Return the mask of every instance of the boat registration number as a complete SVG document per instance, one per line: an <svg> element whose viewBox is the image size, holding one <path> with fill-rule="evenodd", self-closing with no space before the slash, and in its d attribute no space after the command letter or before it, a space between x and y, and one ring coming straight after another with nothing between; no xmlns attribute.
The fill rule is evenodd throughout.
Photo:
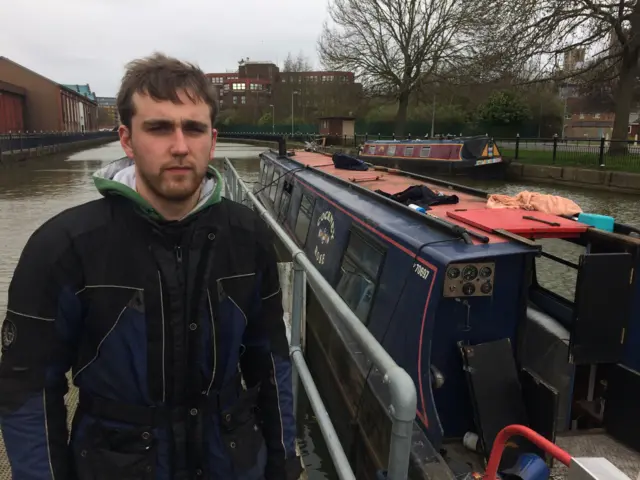
<svg viewBox="0 0 640 480"><path fill-rule="evenodd" d="M426 268L418 263L414 263L413 268L416 274L425 280L428 278L431 272Z"/></svg>

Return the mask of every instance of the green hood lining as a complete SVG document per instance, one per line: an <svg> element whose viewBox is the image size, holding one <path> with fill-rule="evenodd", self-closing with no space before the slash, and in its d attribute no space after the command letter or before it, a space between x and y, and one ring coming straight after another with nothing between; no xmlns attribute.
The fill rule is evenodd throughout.
<svg viewBox="0 0 640 480"><path fill-rule="evenodd" d="M137 206L147 215L156 220L165 220L160 213L156 210L139 194L133 189L121 182L112 179L120 171L134 164L132 160L127 157L124 157L108 164L95 172L93 175L94 184L99 192L104 196L111 195L119 195L132 201ZM220 202L223 184L223 179L220 173L213 166L209 165L207 171L206 178L214 183L214 187L205 202L198 204L185 218L205 208Z"/></svg>

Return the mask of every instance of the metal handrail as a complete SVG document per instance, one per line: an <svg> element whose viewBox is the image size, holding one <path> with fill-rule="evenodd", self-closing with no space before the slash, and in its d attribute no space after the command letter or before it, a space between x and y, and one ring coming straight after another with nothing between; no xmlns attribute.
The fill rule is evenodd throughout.
<svg viewBox="0 0 640 480"><path fill-rule="evenodd" d="M417 397L415 385L409 374L399 366L353 312L302 251L243 182L229 159L224 158L225 175L229 177L228 185L234 200L242 202L246 199L250 200L256 210L282 242L292 255L294 268L292 325L290 353L295 366L293 379L295 400L297 400L298 380L299 375L306 390L337 471L341 478L355 478L311 376L300 348L300 331L303 306L301 300L305 273L309 284L315 293L319 302L332 318L339 319L350 332L371 361L383 374L384 382L389 385L391 400L389 411L393 422L392 429L387 474L389 480L407 480L411 447L413 426L417 404Z"/></svg>

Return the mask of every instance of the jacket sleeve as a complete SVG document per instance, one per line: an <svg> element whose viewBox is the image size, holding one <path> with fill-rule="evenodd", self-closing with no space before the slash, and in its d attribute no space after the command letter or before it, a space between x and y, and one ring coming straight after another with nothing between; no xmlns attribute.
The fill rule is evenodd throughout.
<svg viewBox="0 0 640 480"><path fill-rule="evenodd" d="M266 480L298 479L301 472L300 458L296 454L296 424L293 412L292 367L283 316L282 297L275 254L271 232L262 220L258 220L257 234L259 247L257 253L259 292L256 301L257 307L249 318L245 338L245 350L241 365L244 377L252 384L260 382L261 387L258 405L263 423L263 430L267 447L267 465L265 475Z"/></svg>
<svg viewBox="0 0 640 480"><path fill-rule="evenodd" d="M67 455L68 432L64 396L68 389L66 374L73 359L72 337L66 333L72 330L72 322L78 323L82 313L70 278L79 274L72 261L68 240L52 234L46 223L29 240L22 253L10 284L6 314L1 330L2 356L0 360L0 425L12 471L12 478L18 480L71 479Z"/></svg>

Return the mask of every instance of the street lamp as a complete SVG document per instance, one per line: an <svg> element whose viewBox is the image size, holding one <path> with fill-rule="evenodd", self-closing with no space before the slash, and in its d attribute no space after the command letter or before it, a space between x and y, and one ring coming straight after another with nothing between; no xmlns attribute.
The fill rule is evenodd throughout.
<svg viewBox="0 0 640 480"><path fill-rule="evenodd" d="M293 137L294 134L294 95L299 95L300 92L299 92L295 90L292 91L291 104L291 115L292 129L291 133Z"/></svg>
<svg viewBox="0 0 640 480"><path fill-rule="evenodd" d="M275 112L274 105L268 105L271 107L272 111L272 133L275 133Z"/></svg>

